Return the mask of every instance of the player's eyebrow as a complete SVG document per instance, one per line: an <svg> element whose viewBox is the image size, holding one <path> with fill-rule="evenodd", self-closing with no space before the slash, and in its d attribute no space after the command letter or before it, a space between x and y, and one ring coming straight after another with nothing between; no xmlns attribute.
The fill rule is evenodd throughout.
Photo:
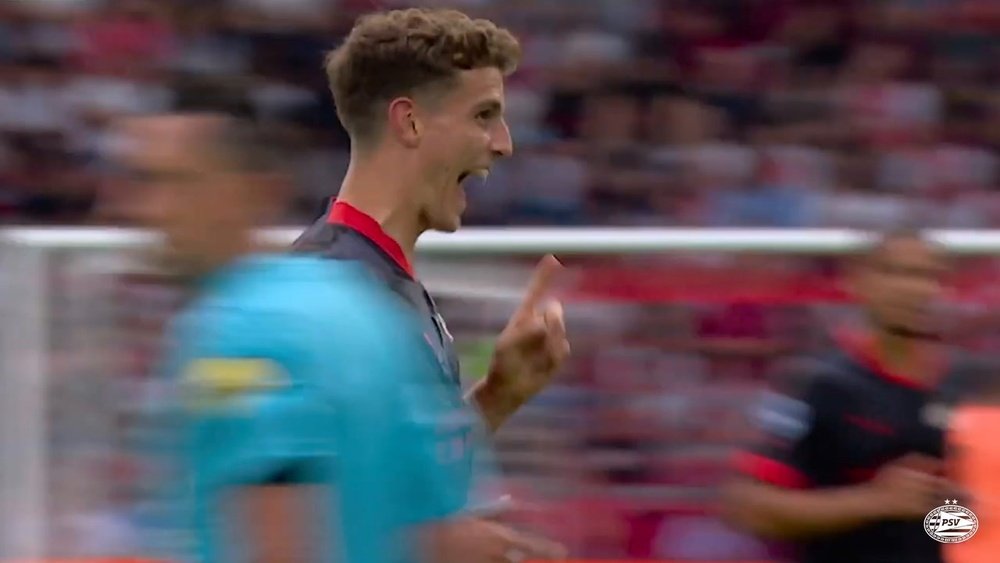
<svg viewBox="0 0 1000 563"><path fill-rule="evenodd" d="M500 101L495 99L491 99L481 103L476 106L476 113L484 112L488 112L492 114L498 114L502 112L503 107Z"/></svg>

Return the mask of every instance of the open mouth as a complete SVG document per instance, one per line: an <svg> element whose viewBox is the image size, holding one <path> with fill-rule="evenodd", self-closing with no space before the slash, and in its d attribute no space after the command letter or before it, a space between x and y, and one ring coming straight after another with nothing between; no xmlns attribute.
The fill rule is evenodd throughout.
<svg viewBox="0 0 1000 563"><path fill-rule="evenodd" d="M478 169L473 169L467 170L461 173L458 177L458 183L461 184L470 177L477 177L485 181L489 174L489 168L480 168Z"/></svg>

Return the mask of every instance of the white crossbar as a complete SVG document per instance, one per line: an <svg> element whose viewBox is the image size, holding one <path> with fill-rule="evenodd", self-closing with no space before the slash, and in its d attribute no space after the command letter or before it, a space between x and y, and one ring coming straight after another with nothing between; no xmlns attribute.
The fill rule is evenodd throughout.
<svg viewBox="0 0 1000 563"><path fill-rule="evenodd" d="M774 253L842 253L855 249L869 240L869 235L862 231L839 229L685 229L653 228L465 228L454 234L428 233L420 239L418 247L421 252L440 254L496 254L509 255L548 252L581 254L624 253L636 254L675 251L761 252ZM151 233L138 230L117 228L51 227L0 229L0 242L45 249L124 249L141 247L156 242L157 238ZM1000 252L1000 230L940 230L928 232L929 236L951 251L959 253L988 254ZM301 226L262 231L263 239L278 244L289 244L302 232Z"/></svg>

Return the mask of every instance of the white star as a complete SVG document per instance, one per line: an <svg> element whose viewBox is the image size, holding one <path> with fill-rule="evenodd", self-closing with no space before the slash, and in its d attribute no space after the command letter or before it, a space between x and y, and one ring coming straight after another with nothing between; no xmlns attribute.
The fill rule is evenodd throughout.
<svg viewBox="0 0 1000 563"><path fill-rule="evenodd" d="M957 499L952 499L952 501L951 501L953 505L957 505L958 501Z"/></svg>
<svg viewBox="0 0 1000 563"><path fill-rule="evenodd" d="M947 499L944 501L946 506L947 505L948 505L952 502L948 499Z"/></svg>

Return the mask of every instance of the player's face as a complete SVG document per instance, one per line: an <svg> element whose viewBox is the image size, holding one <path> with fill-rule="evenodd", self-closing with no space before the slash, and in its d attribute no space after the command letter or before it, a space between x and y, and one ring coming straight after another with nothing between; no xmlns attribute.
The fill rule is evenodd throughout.
<svg viewBox="0 0 1000 563"><path fill-rule="evenodd" d="M252 225L247 198L241 197L238 180L233 173L227 173L201 141L212 132L206 129L212 125L191 117L157 117L137 119L125 126L130 145L125 151L125 161L132 178L132 203L129 214L139 225L160 232L165 240L165 261L191 274L211 266L244 237Z"/></svg>
<svg viewBox="0 0 1000 563"><path fill-rule="evenodd" d="M494 161L512 153L512 141L509 129L503 117L504 97L502 73L493 67L465 71L460 74L457 86L452 89L425 114L426 129L421 142L421 158L427 171L426 193L419 194L422 219L428 229L451 232L457 229L466 206L466 197L462 184L471 177L473 181L483 181Z"/></svg>
<svg viewBox="0 0 1000 563"><path fill-rule="evenodd" d="M936 335L940 327L940 320L936 318L935 309L943 287L942 283L947 271L945 259L934 247L916 238L901 238L889 241L869 259L862 271L859 286L860 294L875 322L882 328L896 334L913 337L926 337Z"/></svg>

